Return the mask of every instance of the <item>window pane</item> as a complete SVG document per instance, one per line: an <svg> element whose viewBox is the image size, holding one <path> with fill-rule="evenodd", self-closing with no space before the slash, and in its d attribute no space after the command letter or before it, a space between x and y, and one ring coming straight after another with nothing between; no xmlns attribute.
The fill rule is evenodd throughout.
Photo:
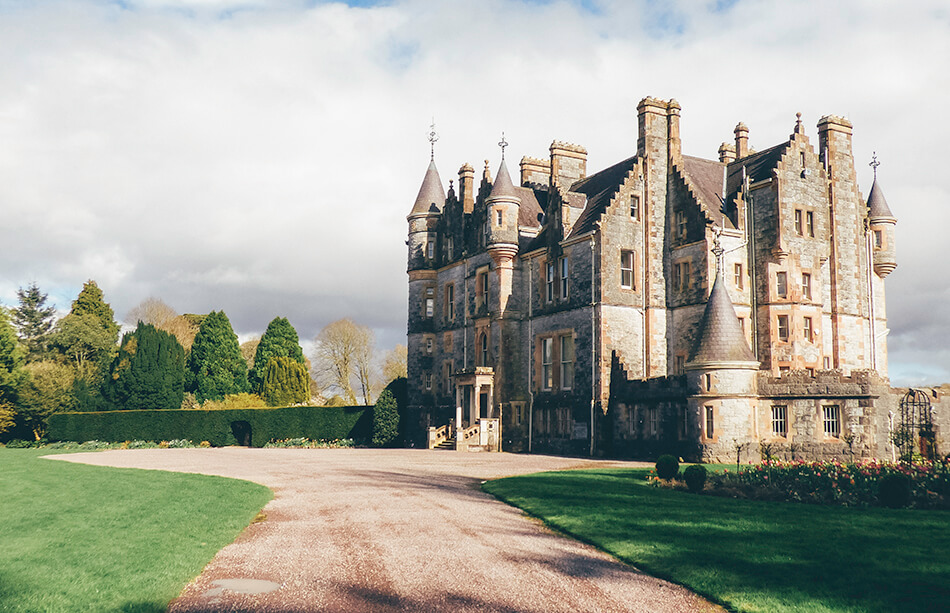
<svg viewBox="0 0 950 613"><path fill-rule="evenodd" d="M574 340L572 336L568 335L560 336L560 343L561 365L560 373L561 377L561 385L562 389L570 389L573 387L574 361Z"/></svg>
<svg viewBox="0 0 950 613"><path fill-rule="evenodd" d="M778 272L776 278L777 283L776 288L778 297L783 298L787 297L787 272Z"/></svg>

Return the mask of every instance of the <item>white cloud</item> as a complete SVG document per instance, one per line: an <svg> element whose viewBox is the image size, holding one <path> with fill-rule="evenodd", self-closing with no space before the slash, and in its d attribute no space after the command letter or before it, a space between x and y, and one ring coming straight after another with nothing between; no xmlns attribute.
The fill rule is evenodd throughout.
<svg viewBox="0 0 950 613"><path fill-rule="evenodd" d="M588 147L591 172L630 155L636 147L636 104L643 96L675 97L682 103L684 152L711 158L739 120L750 126L752 146L762 149L786 139L800 110L813 140L816 121L825 113L848 115L855 125L854 146L863 193L870 187L870 151L879 152L881 182L897 217L900 265L888 280L892 370L907 382L928 362L950 377L950 354L920 359L923 338L950 346L950 322L942 309L950 273L942 269L944 208L950 197L941 162L950 124L942 120L950 61L950 13L943 3L795 2L743 0L716 11L716 3L674 2L429 2L406 0L366 9L334 4L148 0L122 3L0 3L0 300L11 303L17 286L35 280L66 306L85 279L96 278L119 315L152 294L188 313L224 309L242 334L261 331L276 314L289 316L303 338L311 338L328 322L348 315L375 328L382 343L395 343L405 328L405 218L428 161L427 125L434 115L440 132L436 159L446 183L463 162L497 164L499 132L506 131L511 159L544 154L551 139L575 141Z"/></svg>

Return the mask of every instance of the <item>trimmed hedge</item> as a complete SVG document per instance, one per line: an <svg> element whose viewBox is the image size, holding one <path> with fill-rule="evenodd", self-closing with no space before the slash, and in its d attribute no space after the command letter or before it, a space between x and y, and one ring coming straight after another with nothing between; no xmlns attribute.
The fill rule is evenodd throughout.
<svg viewBox="0 0 950 613"><path fill-rule="evenodd" d="M106 441L147 440L157 441L179 439L186 439L196 442L207 441L215 447L240 444L232 429L232 424L245 421L251 428L251 447L261 447L271 440L304 437L314 440L327 440L351 438L357 441L368 441L372 436L372 406L348 407L299 407L217 410L129 410L81 413L59 413L49 417L49 440L82 442L92 440Z"/></svg>

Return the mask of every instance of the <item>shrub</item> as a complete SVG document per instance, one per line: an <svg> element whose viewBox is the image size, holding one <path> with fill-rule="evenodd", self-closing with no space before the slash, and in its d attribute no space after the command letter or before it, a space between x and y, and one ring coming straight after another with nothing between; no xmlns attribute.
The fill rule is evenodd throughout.
<svg viewBox="0 0 950 613"><path fill-rule="evenodd" d="M292 404L306 402L310 396L309 382L310 378L305 366L291 358L281 356L270 358L263 371L260 389L260 395L269 406L285 406Z"/></svg>
<svg viewBox="0 0 950 613"><path fill-rule="evenodd" d="M691 492L696 493L701 492L704 488L707 476L706 468L700 465L691 465L684 470L684 478L688 487Z"/></svg>
<svg viewBox="0 0 950 613"><path fill-rule="evenodd" d="M398 437L399 416L397 402L392 393L388 389L383 391L377 400L373 414L373 433L372 442L374 446L383 447L392 444Z"/></svg>
<svg viewBox="0 0 950 613"><path fill-rule="evenodd" d="M912 491L910 478L906 475L898 472L883 475L879 480L878 485L879 499L881 504L889 508L902 508L906 507L910 504Z"/></svg>
<svg viewBox="0 0 950 613"><path fill-rule="evenodd" d="M142 409L180 409L184 395L184 351L176 337L151 325L140 322L135 331L124 335L118 354L112 364L108 389L110 398L118 408L131 410Z"/></svg>
<svg viewBox="0 0 950 613"><path fill-rule="evenodd" d="M668 454L664 454L659 457L656 463L656 473L659 478L667 481L672 479L678 474L679 468L679 463L676 457Z"/></svg>

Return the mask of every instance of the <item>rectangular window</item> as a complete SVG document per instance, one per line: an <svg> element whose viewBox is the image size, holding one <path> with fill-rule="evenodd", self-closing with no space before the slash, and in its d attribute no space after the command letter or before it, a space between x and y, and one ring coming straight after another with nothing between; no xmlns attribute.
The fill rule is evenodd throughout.
<svg viewBox="0 0 950 613"><path fill-rule="evenodd" d="M496 225L500 227L501 226L503 225L503 213L501 209L495 211L496 215Z"/></svg>
<svg viewBox="0 0 950 613"><path fill-rule="evenodd" d="M805 317L803 320L803 335L806 341L811 342L813 341L812 317Z"/></svg>
<svg viewBox="0 0 950 613"><path fill-rule="evenodd" d="M679 435L679 439L686 439L688 434L688 425L689 415L687 407L683 407L680 412Z"/></svg>
<svg viewBox="0 0 950 613"><path fill-rule="evenodd" d="M685 213L681 212L677 212L675 216L676 228L676 236L681 240L685 240L687 237L687 219Z"/></svg>
<svg viewBox="0 0 950 613"><path fill-rule="evenodd" d="M426 372L424 375L424 385L426 390L429 391L432 389L432 376L430 372Z"/></svg>
<svg viewBox="0 0 950 613"><path fill-rule="evenodd" d="M808 237L815 238L814 223L814 213L808 210L805 214L805 230Z"/></svg>
<svg viewBox="0 0 950 613"><path fill-rule="evenodd" d="M431 354L433 351L433 347L434 343L433 338L430 337L426 338L426 353Z"/></svg>
<svg viewBox="0 0 950 613"><path fill-rule="evenodd" d="M444 294L444 316L447 321L453 321L455 316L454 303L454 284L450 284L445 285Z"/></svg>
<svg viewBox="0 0 950 613"><path fill-rule="evenodd" d="M823 423L824 435L838 438L841 432L840 413L839 406L837 405L822 406L823 414Z"/></svg>
<svg viewBox="0 0 950 613"><path fill-rule="evenodd" d="M804 299L808 300L812 300L811 274L807 273L802 273L802 295Z"/></svg>
<svg viewBox="0 0 950 613"><path fill-rule="evenodd" d="M882 230L873 230L874 240L874 247L877 249L881 249L883 246L883 234Z"/></svg>
<svg viewBox="0 0 950 613"><path fill-rule="evenodd" d="M676 355L674 359L674 374L678 375L682 375L685 371L685 356L681 355Z"/></svg>
<svg viewBox="0 0 950 613"><path fill-rule="evenodd" d="M442 381L444 393L449 394L451 390L451 376L453 367L451 360L443 363L443 381Z"/></svg>
<svg viewBox="0 0 950 613"><path fill-rule="evenodd" d="M446 240L447 259L451 261L454 257L454 242L453 237L449 236Z"/></svg>
<svg viewBox="0 0 950 613"><path fill-rule="evenodd" d="M448 352L452 351L453 345L453 332L446 332L443 337L444 349L447 353Z"/></svg>
<svg viewBox="0 0 950 613"><path fill-rule="evenodd" d="M476 278L476 308L488 303L489 297L489 285L488 270L482 270L477 273Z"/></svg>
<svg viewBox="0 0 950 613"><path fill-rule="evenodd" d="M541 339L541 356L542 370L541 374L542 382L542 389L550 391L553 387L553 338L548 337Z"/></svg>
<svg viewBox="0 0 950 613"><path fill-rule="evenodd" d="M430 287L425 289L425 318L432 318L434 315L434 288Z"/></svg>
<svg viewBox="0 0 950 613"><path fill-rule="evenodd" d="M714 407L710 406L704 406L705 414L705 435L707 439L712 439L714 435L715 431L714 426Z"/></svg>
<svg viewBox="0 0 950 613"><path fill-rule="evenodd" d="M743 265L740 263L736 263L734 266L734 274L735 286L739 289L743 289L744 282L743 275Z"/></svg>
<svg viewBox="0 0 950 613"><path fill-rule="evenodd" d="M656 407L651 407L649 410L649 427L650 435L654 437L658 436L659 430L659 409Z"/></svg>
<svg viewBox="0 0 950 613"><path fill-rule="evenodd" d="M690 270L690 262L680 262L678 265L679 272L677 276L679 281L679 289L682 291L689 289L691 283Z"/></svg>
<svg viewBox="0 0 950 613"><path fill-rule="evenodd" d="M560 277L560 296L562 300L566 300L569 295L569 264L567 256L559 259Z"/></svg>
<svg viewBox="0 0 950 613"><path fill-rule="evenodd" d="M777 327L778 339L783 342L787 342L789 339L789 320L788 315L777 315Z"/></svg>
<svg viewBox="0 0 950 613"><path fill-rule="evenodd" d="M803 236L803 211L800 209L796 209L794 212L794 221L795 231L799 236Z"/></svg>
<svg viewBox="0 0 950 613"><path fill-rule="evenodd" d="M778 298L786 298L788 293L787 288L787 272L778 272L776 276L776 292Z"/></svg>
<svg viewBox="0 0 950 613"><path fill-rule="evenodd" d="M546 263L546 301L551 303L554 299L555 293L555 264L550 261Z"/></svg>
<svg viewBox="0 0 950 613"><path fill-rule="evenodd" d="M482 245L487 245L490 233L490 225L489 220L486 219L483 224L483 231L481 239L482 241Z"/></svg>
<svg viewBox="0 0 950 613"><path fill-rule="evenodd" d="M574 339L572 335L564 335L560 337L560 388L566 390L572 389L573 385L574 365Z"/></svg>
<svg viewBox="0 0 950 613"><path fill-rule="evenodd" d="M427 248L426 257L430 260L434 258L435 254L435 239L429 239L427 243Z"/></svg>
<svg viewBox="0 0 950 613"><path fill-rule="evenodd" d="M636 220L640 220L640 203L639 196L635 195L630 195L630 215L632 219Z"/></svg>
<svg viewBox="0 0 950 613"><path fill-rule="evenodd" d="M772 420L772 434L775 436L786 437L788 431L787 406L781 405L771 406Z"/></svg>
<svg viewBox="0 0 950 613"><path fill-rule="evenodd" d="M633 251L623 250L625 251L621 251L621 287L625 289L634 289L635 271L635 259Z"/></svg>

